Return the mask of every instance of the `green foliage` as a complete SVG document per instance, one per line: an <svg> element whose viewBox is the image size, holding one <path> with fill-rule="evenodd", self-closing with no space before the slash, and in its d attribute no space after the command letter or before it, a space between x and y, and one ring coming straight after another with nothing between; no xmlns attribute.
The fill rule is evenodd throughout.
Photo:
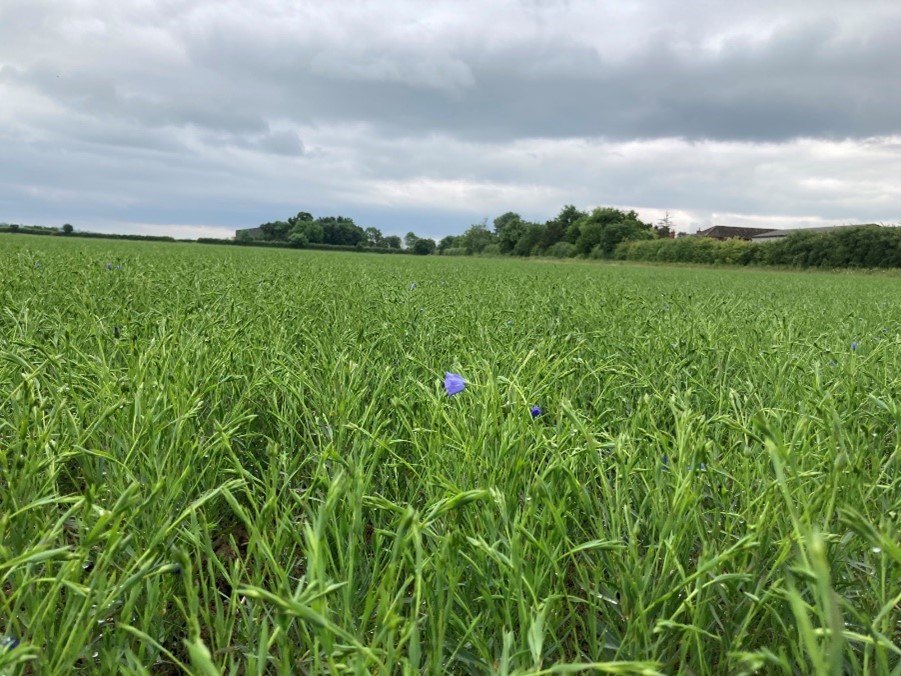
<svg viewBox="0 0 901 676"><path fill-rule="evenodd" d="M444 237L438 242L437 251L440 255L446 253L449 249L456 248L462 248L461 242L462 238L461 236L456 236L450 235Z"/></svg>
<svg viewBox="0 0 901 676"><path fill-rule="evenodd" d="M540 247L540 243L545 232L545 226L533 223L526 223L524 228L520 236L515 245L512 254L519 256L528 256L536 254Z"/></svg>
<svg viewBox="0 0 901 676"><path fill-rule="evenodd" d="M575 245L565 241L560 241L555 244L546 250L545 255L556 258L568 258L576 255L576 250Z"/></svg>
<svg viewBox="0 0 901 676"><path fill-rule="evenodd" d="M519 239L523 234L526 228L526 224L522 219L519 214L512 212L508 212L494 219L494 229L497 242L501 254L511 254L513 251Z"/></svg>
<svg viewBox="0 0 901 676"><path fill-rule="evenodd" d="M70 235L74 231L74 227L71 224L67 223L62 226L62 232L66 235Z"/></svg>
<svg viewBox="0 0 901 676"><path fill-rule="evenodd" d="M321 222L313 220L298 220L294 224L288 237L289 242L296 246L307 246L310 244L316 244L325 243L325 229Z"/></svg>
<svg viewBox="0 0 901 676"><path fill-rule="evenodd" d="M893 293L894 275L808 274L405 256L400 258L238 246L228 248L3 235L0 259L4 311L0 316L0 635L18 638L17 648L0 647L0 673L519 673L891 673L899 669L901 450L901 298ZM440 387L445 369L464 374L468 388L450 399Z"/></svg>
<svg viewBox="0 0 901 676"><path fill-rule="evenodd" d="M880 227L873 225L856 228L843 228L822 232L798 232L774 242L756 243L734 239L722 241L709 238L688 236L673 240L631 241L618 245L614 257L624 260L691 263L745 265L756 264L805 268L814 267L835 269L842 268L901 268L901 228Z"/></svg>
<svg viewBox="0 0 901 676"><path fill-rule="evenodd" d="M412 247L412 252L417 255L429 255L434 253L436 249L436 244L434 240L429 238L417 238Z"/></svg>
<svg viewBox="0 0 901 676"><path fill-rule="evenodd" d="M640 221L635 211L625 212L612 208L597 208L570 227L575 228L579 233L575 243L577 253L585 255L589 254L594 258L611 258L618 244L625 241L654 238L653 228Z"/></svg>
<svg viewBox="0 0 901 676"><path fill-rule="evenodd" d="M584 218L588 216L587 212L581 211L572 205L566 205L553 221L548 221L544 238L541 244L543 249L548 249L558 242L565 241L573 244L577 241L579 234L579 229L577 224Z"/></svg>
<svg viewBox="0 0 901 676"><path fill-rule="evenodd" d="M486 247L496 242L497 240L496 236L487 229L486 224L473 224L459 237L459 243L455 246L462 246L471 254L475 254L482 253Z"/></svg>

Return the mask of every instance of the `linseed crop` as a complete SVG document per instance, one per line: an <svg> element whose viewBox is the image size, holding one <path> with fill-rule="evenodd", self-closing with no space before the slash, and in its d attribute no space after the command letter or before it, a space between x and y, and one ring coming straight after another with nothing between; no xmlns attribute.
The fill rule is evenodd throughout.
<svg viewBox="0 0 901 676"><path fill-rule="evenodd" d="M901 673L901 278L892 275L824 274L345 254L19 237L0 235L0 673L574 673Z"/></svg>

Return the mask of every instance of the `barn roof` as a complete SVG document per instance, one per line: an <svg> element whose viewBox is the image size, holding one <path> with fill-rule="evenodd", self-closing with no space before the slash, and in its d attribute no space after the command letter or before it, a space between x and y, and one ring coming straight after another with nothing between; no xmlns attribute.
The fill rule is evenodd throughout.
<svg viewBox="0 0 901 676"><path fill-rule="evenodd" d="M717 238L732 238L749 239L756 235L761 235L765 233L772 232L772 229L766 228L739 227L716 225L713 227L697 232L697 236Z"/></svg>

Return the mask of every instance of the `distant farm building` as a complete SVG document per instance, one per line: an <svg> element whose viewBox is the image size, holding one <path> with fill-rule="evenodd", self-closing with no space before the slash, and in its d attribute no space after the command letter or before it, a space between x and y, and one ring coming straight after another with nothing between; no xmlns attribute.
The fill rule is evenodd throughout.
<svg viewBox="0 0 901 676"><path fill-rule="evenodd" d="M756 236L759 236L773 231L767 228L737 227L716 225L705 230L698 231L695 236L711 238L721 240L733 239L750 240Z"/></svg>
<svg viewBox="0 0 901 676"><path fill-rule="evenodd" d="M824 227L805 228L785 229L771 230L751 237L751 241L763 243L777 241L796 233L825 233L837 230L849 228L874 227L881 227L876 224L858 224L856 225L824 226Z"/></svg>
<svg viewBox="0 0 901 676"><path fill-rule="evenodd" d="M264 240L264 234L261 227L254 227L256 228L237 229L235 235L235 239L241 241L247 241Z"/></svg>

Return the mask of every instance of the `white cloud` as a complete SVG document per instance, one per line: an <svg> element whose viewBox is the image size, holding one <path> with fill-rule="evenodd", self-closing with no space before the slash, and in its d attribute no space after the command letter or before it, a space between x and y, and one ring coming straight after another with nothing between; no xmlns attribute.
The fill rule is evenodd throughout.
<svg viewBox="0 0 901 676"><path fill-rule="evenodd" d="M244 227L302 210L353 215L360 223L403 234L414 222L425 234L442 235L511 209L537 221L551 217L566 203L631 207L651 221L668 210L683 230L711 224L810 224L899 220L901 189L893 178L901 173L901 94L895 86L901 7L892 0L870 0L864 5L831 0L737 0L728 4L651 0L606 4L582 0L362 1L331 3L289 0L5 0L0 9L0 221L91 223L148 232L203 232L202 227Z"/></svg>

